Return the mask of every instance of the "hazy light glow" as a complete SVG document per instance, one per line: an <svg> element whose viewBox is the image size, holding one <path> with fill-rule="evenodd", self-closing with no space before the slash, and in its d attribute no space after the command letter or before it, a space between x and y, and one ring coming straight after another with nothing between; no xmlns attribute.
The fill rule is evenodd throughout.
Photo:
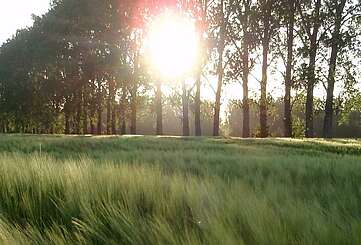
<svg viewBox="0 0 361 245"><path fill-rule="evenodd" d="M191 72L195 65L198 53L198 43L195 25L191 18L168 13L160 16L154 20L149 31L149 35L146 42L149 50L150 61L154 69L162 76L168 78L176 78L187 75L187 73Z"/></svg>

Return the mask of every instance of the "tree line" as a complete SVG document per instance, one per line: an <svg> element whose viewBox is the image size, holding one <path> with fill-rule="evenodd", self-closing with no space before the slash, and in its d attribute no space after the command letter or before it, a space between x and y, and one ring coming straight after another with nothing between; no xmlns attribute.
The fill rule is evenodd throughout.
<svg viewBox="0 0 361 245"><path fill-rule="evenodd" d="M361 129L361 97L359 75L361 47L361 2L354 0L165 0L160 1L142 0L52 0L49 12L42 16L34 16L34 25L20 31L0 47L0 132L87 134L122 134L153 133L159 135L165 134L164 126L172 118L179 118L182 135L219 135L231 130L241 137L296 136L314 137L319 135L328 138L335 136L334 130L343 123L357 123L357 129ZM190 83L185 78L178 84L162 80L151 68L143 48L148 26L152 19L167 8L186 13L194 19L200 44L200 53L196 66L187 76ZM239 83L242 87L239 100L228 102L226 117L222 122L222 98L225 85ZM212 101L202 99L202 90L210 86L215 95ZM269 90L270 78L283 92L279 96L271 94ZM324 91L324 99L314 95L317 85ZM258 88L256 95L250 92L250 83L256 83ZM315 123L322 124L321 135L315 133ZM210 76L216 80L216 86L209 85ZM278 129L274 131L273 126L277 121ZM168 88L165 94L164 87Z"/></svg>

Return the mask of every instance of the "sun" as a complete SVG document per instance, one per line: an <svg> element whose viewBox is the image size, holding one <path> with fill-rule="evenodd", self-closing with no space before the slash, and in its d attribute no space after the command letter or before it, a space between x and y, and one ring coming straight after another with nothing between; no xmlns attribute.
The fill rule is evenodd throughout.
<svg viewBox="0 0 361 245"><path fill-rule="evenodd" d="M153 21L149 30L149 35L147 41L150 62L154 69L164 78L179 78L187 75L194 69L198 55L198 45L197 34L194 21L189 17L171 13L167 13L159 16Z"/></svg>

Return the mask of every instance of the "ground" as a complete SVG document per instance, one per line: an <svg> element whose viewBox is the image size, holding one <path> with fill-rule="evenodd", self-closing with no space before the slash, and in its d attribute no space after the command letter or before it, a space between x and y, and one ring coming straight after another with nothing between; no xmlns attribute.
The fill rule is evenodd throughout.
<svg viewBox="0 0 361 245"><path fill-rule="evenodd" d="M326 140L253 139L150 137L101 137L0 135L0 244L11 244L230 244L361 244L361 140Z"/></svg>

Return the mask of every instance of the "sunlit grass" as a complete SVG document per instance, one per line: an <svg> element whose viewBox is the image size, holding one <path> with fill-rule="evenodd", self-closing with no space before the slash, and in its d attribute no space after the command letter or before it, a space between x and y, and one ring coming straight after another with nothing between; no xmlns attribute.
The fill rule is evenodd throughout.
<svg viewBox="0 0 361 245"><path fill-rule="evenodd" d="M273 139L267 140L158 138L154 137L76 137L0 136L0 243L11 244L207 244L361 244L361 157L359 141L347 141L291 140Z"/></svg>

